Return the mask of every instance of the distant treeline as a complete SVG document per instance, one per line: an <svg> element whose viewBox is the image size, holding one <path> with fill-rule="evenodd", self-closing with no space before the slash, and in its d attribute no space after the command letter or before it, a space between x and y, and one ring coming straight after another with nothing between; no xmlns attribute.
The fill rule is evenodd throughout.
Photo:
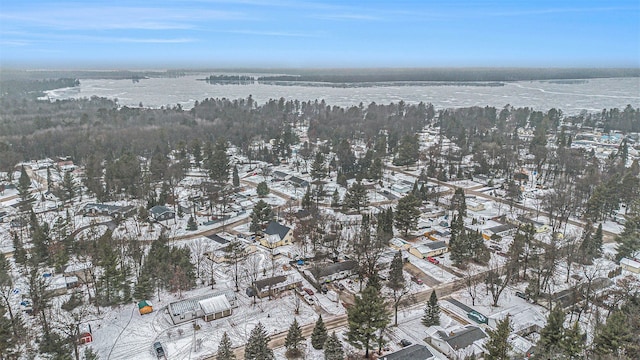
<svg viewBox="0 0 640 360"><path fill-rule="evenodd" d="M304 70L287 75L262 76L257 79L261 81L288 81L311 82L346 83L412 81L438 81L442 82L475 81L491 82L512 81L581 79L619 77L640 77L640 69L593 69L543 68L536 69L516 68L511 69L505 68L433 68L431 69L343 69L321 70Z"/></svg>
<svg viewBox="0 0 640 360"><path fill-rule="evenodd" d="M207 83L212 84L216 84L216 85L220 84L225 85L225 84L246 85L252 84L255 80L255 77L251 76L237 75L211 75L204 79Z"/></svg>
<svg viewBox="0 0 640 360"><path fill-rule="evenodd" d="M44 95L44 91L62 88L79 86L80 84L79 79L67 78L62 78L58 79L32 80L15 80L11 79L7 80L4 79L0 80L0 96L5 97L25 97L36 98Z"/></svg>

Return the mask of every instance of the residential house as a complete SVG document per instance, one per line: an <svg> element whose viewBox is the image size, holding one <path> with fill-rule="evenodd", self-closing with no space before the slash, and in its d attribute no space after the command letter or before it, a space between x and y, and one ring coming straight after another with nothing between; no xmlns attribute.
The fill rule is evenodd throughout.
<svg viewBox="0 0 640 360"><path fill-rule="evenodd" d="M523 217L525 216L521 216L517 219L520 225L521 224L529 224L533 225L534 229L538 233L546 232L550 230L549 226L545 224L538 221L533 220L529 218Z"/></svg>
<svg viewBox="0 0 640 360"><path fill-rule="evenodd" d="M291 176L288 180L293 186L297 187L301 187L305 188L309 186L309 182L308 181L295 176Z"/></svg>
<svg viewBox="0 0 640 360"><path fill-rule="evenodd" d="M384 360L430 360L435 358L427 346L419 344L414 344L403 348L395 352L378 357L379 359Z"/></svg>
<svg viewBox="0 0 640 360"><path fill-rule="evenodd" d="M620 265L623 269L637 274L640 273L640 262L636 261L637 260L626 258L624 258L620 260Z"/></svg>
<svg viewBox="0 0 640 360"><path fill-rule="evenodd" d="M235 292L231 290L226 291L211 293L171 303L168 306L169 314L174 325L176 325L194 320L198 318L203 318L205 315L205 309L203 309L200 302L204 300L222 295L226 297L226 300L232 309L237 307L236 300L236 296ZM216 308L210 307L210 304L205 303L206 310L209 311ZM213 313L214 317L215 319L215 313Z"/></svg>
<svg viewBox="0 0 640 360"><path fill-rule="evenodd" d="M311 270L311 274L315 280L319 283L330 282L336 280L343 279L347 277L352 275L357 266L357 262L352 260L348 260L340 262L327 264L318 264Z"/></svg>
<svg viewBox="0 0 640 360"><path fill-rule="evenodd" d="M165 206L158 205L153 207L149 210L150 214L155 221L161 221L175 218L176 215L174 211Z"/></svg>
<svg viewBox="0 0 640 360"><path fill-rule="evenodd" d="M202 311L204 320L208 322L217 319L228 316L232 315L232 308L233 308L225 295L220 295L204 299L199 301L199 305Z"/></svg>
<svg viewBox="0 0 640 360"><path fill-rule="evenodd" d="M73 276L77 277L79 281L85 284L91 280L93 268L92 262L88 261L89 262L78 263L74 263L67 266L64 270L63 274L67 277L73 277Z"/></svg>
<svg viewBox="0 0 640 360"><path fill-rule="evenodd" d="M260 240L260 244L265 247L272 249L277 247L291 244L293 241L293 230L286 226L280 224L272 220L267 227L264 232L264 236Z"/></svg>
<svg viewBox="0 0 640 360"><path fill-rule="evenodd" d="M252 287L252 291L248 291L249 296L255 295L261 298L268 296L275 296L281 292L292 289L299 286L302 286L302 279L297 273L291 273L290 274L277 276L255 281Z"/></svg>
<svg viewBox="0 0 640 360"><path fill-rule="evenodd" d="M448 251L447 244L443 241L433 241L425 243L410 248L409 251L411 254L419 258L424 259L428 257L433 257L438 256Z"/></svg>
<svg viewBox="0 0 640 360"><path fill-rule="evenodd" d="M534 332L539 332L546 324L546 318L535 309L529 306L519 306L514 306L488 316L488 325L493 328L496 328L498 323L508 315L510 316L512 333L519 334L517 335L525 336Z"/></svg>
<svg viewBox="0 0 640 360"><path fill-rule="evenodd" d="M483 203L476 200L468 199L470 200L466 200L466 206L468 210L477 212L485 210L485 206Z"/></svg>
<svg viewBox="0 0 640 360"><path fill-rule="evenodd" d="M284 172L277 170L275 171L273 171L272 176L274 181L282 181L286 180L290 178L290 175Z"/></svg>
<svg viewBox="0 0 640 360"><path fill-rule="evenodd" d="M431 327L427 330L429 343L449 358L455 360L463 360L473 355L479 359L484 353L484 346L487 336L481 328L472 325L452 331L446 331L440 327Z"/></svg>
<svg viewBox="0 0 640 360"><path fill-rule="evenodd" d="M485 240L491 239L491 236L496 235L501 237L508 236L513 236L517 232L517 228L515 225L507 223L508 224L503 224L485 229L482 231L482 235Z"/></svg>
<svg viewBox="0 0 640 360"><path fill-rule="evenodd" d="M135 212L135 207L131 205L124 206L104 204L100 203L88 203L83 207L81 211L84 216L109 216L113 218L120 219L125 218Z"/></svg>

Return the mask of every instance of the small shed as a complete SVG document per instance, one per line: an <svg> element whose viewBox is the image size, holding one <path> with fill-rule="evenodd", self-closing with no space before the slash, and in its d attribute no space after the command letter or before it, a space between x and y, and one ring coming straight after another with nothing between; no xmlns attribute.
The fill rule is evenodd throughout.
<svg viewBox="0 0 640 360"><path fill-rule="evenodd" d="M92 342L93 340L92 334L88 332L83 332L85 333L81 333L78 338L78 344L83 345L81 344L86 344Z"/></svg>
<svg viewBox="0 0 640 360"><path fill-rule="evenodd" d="M138 306L140 315L144 315L153 312L153 308L152 303L146 300L143 300L138 303Z"/></svg>

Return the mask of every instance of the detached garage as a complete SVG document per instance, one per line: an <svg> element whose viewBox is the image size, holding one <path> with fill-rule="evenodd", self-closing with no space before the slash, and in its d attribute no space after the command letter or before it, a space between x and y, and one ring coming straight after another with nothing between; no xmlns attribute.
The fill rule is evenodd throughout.
<svg viewBox="0 0 640 360"><path fill-rule="evenodd" d="M199 301L200 308L201 308L204 314L204 320L208 322L217 319L228 316L232 315L232 307L224 294L217 296L202 300Z"/></svg>

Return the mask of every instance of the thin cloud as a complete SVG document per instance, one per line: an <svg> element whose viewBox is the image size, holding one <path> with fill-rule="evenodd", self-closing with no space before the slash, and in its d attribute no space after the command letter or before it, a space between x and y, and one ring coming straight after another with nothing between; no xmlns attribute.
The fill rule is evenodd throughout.
<svg viewBox="0 0 640 360"><path fill-rule="evenodd" d="M11 23L15 26L30 25L62 30L110 30L123 29L146 30L185 30L194 28L198 22L215 20L222 21L238 20L248 18L245 14L239 12L189 8L126 7L118 6L86 6L75 8L53 9L48 10L40 9L22 9L11 11L4 11L0 15L0 20L6 23Z"/></svg>
<svg viewBox="0 0 640 360"><path fill-rule="evenodd" d="M365 14L327 14L323 15L310 16L313 18L327 20L352 20L373 21L378 21L383 20L383 18L371 15Z"/></svg>
<svg viewBox="0 0 640 360"><path fill-rule="evenodd" d="M235 34L250 35L263 36L286 37L300 37L315 38L322 37L322 34L318 33L310 33L294 32L272 31L248 30L226 30L220 32Z"/></svg>

